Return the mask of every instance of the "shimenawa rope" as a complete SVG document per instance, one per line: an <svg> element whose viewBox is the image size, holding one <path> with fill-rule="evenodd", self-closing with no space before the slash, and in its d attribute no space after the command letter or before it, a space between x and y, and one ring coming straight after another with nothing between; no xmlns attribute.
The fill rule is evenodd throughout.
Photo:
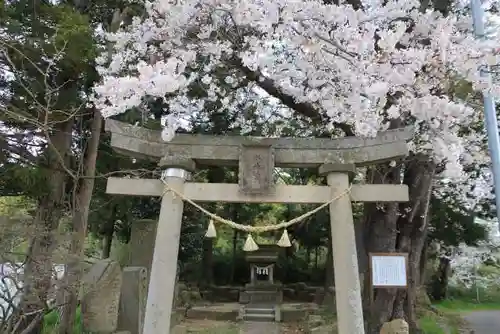
<svg viewBox="0 0 500 334"><path fill-rule="evenodd" d="M195 202L185 196L180 192L170 187L166 181L161 179L165 186L165 190L163 195L170 191L174 194L190 204L217 222L227 225L235 229L249 233L260 233L284 229L309 217L326 207L330 204L351 192L351 186L344 191L327 202L289 221L280 223L275 225L257 226L252 226L240 224L237 223L219 216L205 209Z"/></svg>

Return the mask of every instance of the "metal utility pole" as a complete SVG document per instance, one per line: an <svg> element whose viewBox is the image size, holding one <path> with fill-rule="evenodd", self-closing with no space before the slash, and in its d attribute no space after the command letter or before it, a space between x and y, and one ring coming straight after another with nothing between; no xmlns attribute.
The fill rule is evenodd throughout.
<svg viewBox="0 0 500 334"><path fill-rule="evenodd" d="M488 138L488 145L490 150L490 154L492 162L492 166L497 214L498 223L500 224L500 139L497 119L494 100L489 92L483 92L483 98L485 118L485 122ZM471 0L471 5L474 31L476 38L481 39L485 38L483 11L480 0ZM480 75L491 81L489 68L480 68Z"/></svg>

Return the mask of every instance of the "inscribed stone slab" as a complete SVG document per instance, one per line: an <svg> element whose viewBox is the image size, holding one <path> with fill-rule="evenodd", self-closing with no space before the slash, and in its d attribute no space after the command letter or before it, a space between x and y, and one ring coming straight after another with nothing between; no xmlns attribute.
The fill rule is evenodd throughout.
<svg viewBox="0 0 500 334"><path fill-rule="evenodd" d="M84 330L94 332L112 332L116 330L117 326L119 300L120 296L122 281L121 269L119 263L108 259L100 261L93 265L83 279L83 284L82 313Z"/></svg>
<svg viewBox="0 0 500 334"><path fill-rule="evenodd" d="M150 273L154 250L156 235L156 231L158 222L155 220L144 219L133 222L131 226L131 235L129 243L130 251L128 266L133 267L144 267L147 271L147 276Z"/></svg>
<svg viewBox="0 0 500 334"><path fill-rule="evenodd" d="M125 330L130 332L130 334L142 334L145 309L146 308L147 294L147 275L146 268L142 267L125 267L123 271L123 280L120 301L118 319L118 330Z"/></svg>
<svg viewBox="0 0 500 334"><path fill-rule="evenodd" d="M273 173L274 171L274 151L272 146L254 145L242 145L239 160L239 181L240 191L246 194L263 195L271 193L274 187Z"/></svg>

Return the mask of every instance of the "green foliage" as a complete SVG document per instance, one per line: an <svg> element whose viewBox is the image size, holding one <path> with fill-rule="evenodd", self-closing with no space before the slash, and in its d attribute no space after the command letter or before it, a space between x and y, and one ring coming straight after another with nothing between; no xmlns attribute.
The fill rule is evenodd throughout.
<svg viewBox="0 0 500 334"><path fill-rule="evenodd" d="M93 29L85 16L81 14L72 6L59 2L33 1L20 1L2 2L0 27L4 33L0 46L6 57L0 57L0 67L13 75L0 77L0 88L5 94L0 95L0 121L3 127L9 127L13 134L0 134L0 195L15 195L20 194L36 199L46 196L48 185L48 177L53 171L49 169L50 162L59 159L58 154L49 151L44 137L61 129L54 129L68 119L75 118L75 155L71 160L68 156L67 168L72 169L72 161L76 167L84 145L79 135L85 138L85 120L89 111L82 107L83 99L90 83L97 79L92 64L96 54L96 48ZM65 158L63 152L61 158Z"/></svg>
<svg viewBox="0 0 500 334"><path fill-rule="evenodd" d="M43 185L43 179L41 173L37 168L30 166L23 166L16 163L8 163L1 164L1 154L0 156L0 196L10 196L23 195L31 197L36 196Z"/></svg>
<svg viewBox="0 0 500 334"><path fill-rule="evenodd" d="M26 197L20 196L4 196L0 198L0 216L5 216L14 218L15 217L23 217L30 216L32 212L35 207L35 203L30 199Z"/></svg>
<svg viewBox="0 0 500 334"><path fill-rule="evenodd" d="M92 258L96 258L96 259L100 258L101 239L91 234L89 234L86 239L85 242L84 249L84 253L85 257Z"/></svg>
<svg viewBox="0 0 500 334"><path fill-rule="evenodd" d="M0 255L0 261L23 261L28 247L28 238L27 238L32 220L31 214L36 205L28 197L15 196L9 197L0 197L0 248L2 252Z"/></svg>
<svg viewBox="0 0 500 334"><path fill-rule="evenodd" d="M475 305L478 307L491 307L487 305L499 305L500 297L500 285L490 285L492 286L484 287L480 286L476 287L474 286L471 288L459 286L450 286L448 292L448 299L447 303L460 305L465 303L471 307Z"/></svg>
<svg viewBox="0 0 500 334"><path fill-rule="evenodd" d="M214 283L218 285L242 285L249 282L250 270L248 263L245 258L245 252L241 250L244 242L243 238L239 239L235 254L233 254L230 245L230 240L219 237L214 248L213 259L213 267ZM283 283L307 282L313 285L322 285L324 281L325 253L317 267L311 264L312 261L307 259L305 251L295 253L292 258L285 255L279 257L275 274L275 279ZM200 271L200 263L195 261L191 261L184 265L184 270L180 278L187 281L198 282L202 279ZM322 252L326 253L326 250L322 248Z"/></svg>
<svg viewBox="0 0 500 334"><path fill-rule="evenodd" d="M52 334L57 332L57 328L59 323L59 312L56 310L54 310L44 316L43 327L42 334ZM76 314L75 323L73 329L73 334L88 334L83 331L82 327L81 310L82 309L78 308Z"/></svg>
<svg viewBox="0 0 500 334"><path fill-rule="evenodd" d="M477 269L477 274L481 277L489 277L494 279L500 277L500 268L496 263L494 264L486 264L480 265Z"/></svg>
<svg viewBox="0 0 500 334"><path fill-rule="evenodd" d="M461 243L465 243L468 245L476 245L479 241L484 240L487 236L487 231L484 226L475 223L475 216L471 214L467 214L448 201L442 199L438 199L433 196L430 203L431 215L431 223L432 227L429 234L429 241L434 240L439 241L446 246L457 246Z"/></svg>
<svg viewBox="0 0 500 334"><path fill-rule="evenodd" d="M96 49L93 38L93 30L86 16L84 16L77 12L70 6L55 6L50 8L56 25L55 29L54 46L54 50L64 50L65 58L67 62L66 65L72 66L75 71L84 70L88 67L89 62L95 58L96 54Z"/></svg>

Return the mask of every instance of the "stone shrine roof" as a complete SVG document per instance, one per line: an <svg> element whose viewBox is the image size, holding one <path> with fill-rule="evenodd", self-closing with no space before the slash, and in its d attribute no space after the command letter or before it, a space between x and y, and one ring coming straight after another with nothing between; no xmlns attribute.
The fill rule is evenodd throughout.
<svg viewBox="0 0 500 334"><path fill-rule="evenodd" d="M247 262L254 263L276 263L278 259L280 253L283 252L283 248L280 247L274 244L267 245L259 244L259 249L255 251L249 252L246 254L246 258Z"/></svg>

